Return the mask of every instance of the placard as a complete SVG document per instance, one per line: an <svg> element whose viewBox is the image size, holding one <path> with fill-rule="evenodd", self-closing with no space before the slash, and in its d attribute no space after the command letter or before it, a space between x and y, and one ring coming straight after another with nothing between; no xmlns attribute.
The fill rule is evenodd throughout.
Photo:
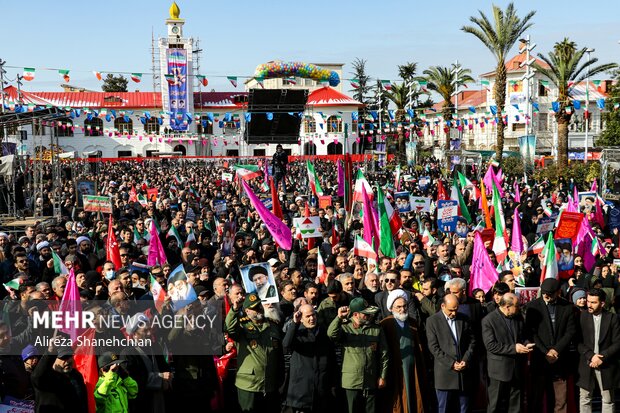
<svg viewBox="0 0 620 413"><path fill-rule="evenodd" d="M438 227L442 232L446 233L451 232L455 232L456 229L459 205L458 201L452 200L439 200L437 203L438 210L437 217L438 223Z"/></svg>
<svg viewBox="0 0 620 413"><path fill-rule="evenodd" d="M297 233L300 234L303 239L318 237L322 237L320 222L320 217L316 216L308 217L294 218L294 224L297 230Z"/></svg>
<svg viewBox="0 0 620 413"><path fill-rule="evenodd" d="M78 207L83 207L83 195L96 195L96 185L95 181L77 181L77 193Z"/></svg>
<svg viewBox="0 0 620 413"><path fill-rule="evenodd" d="M425 177L420 177L418 181L418 187L422 190L426 190L430 184L431 181L430 176L423 176Z"/></svg>
<svg viewBox="0 0 620 413"><path fill-rule="evenodd" d="M420 212L430 212L431 208L431 201L432 201L430 197L423 197L413 196L410 198L411 202L412 210L413 210L419 213Z"/></svg>
<svg viewBox="0 0 620 413"><path fill-rule="evenodd" d="M332 205L332 197L330 196L319 196L319 208L325 208Z"/></svg>
<svg viewBox="0 0 620 413"><path fill-rule="evenodd" d="M216 214L220 214L226 212L227 210L227 204L225 200L213 200L213 206L216 213Z"/></svg>
<svg viewBox="0 0 620 413"><path fill-rule="evenodd" d="M594 212L598 195L596 192L578 192L579 201L579 205L583 208L583 212L586 213Z"/></svg>
<svg viewBox="0 0 620 413"><path fill-rule="evenodd" d="M157 201L158 193L158 189L156 188L148 188L147 191L147 200L150 202L155 202Z"/></svg>
<svg viewBox="0 0 620 413"><path fill-rule="evenodd" d="M402 192L398 192L394 193L394 197L397 210L402 213L410 212L412 210L411 205L411 201L409 192L404 191Z"/></svg>
<svg viewBox="0 0 620 413"><path fill-rule="evenodd" d="M222 181L227 181L232 182L233 180L233 175L232 173L228 173L224 172L223 174L222 172Z"/></svg>
<svg viewBox="0 0 620 413"><path fill-rule="evenodd" d="M244 287L246 292L246 296L251 293L257 294L262 303L278 303L280 300L273 274L269 263L258 263L240 267L239 269L241 273Z"/></svg>
<svg viewBox="0 0 620 413"><path fill-rule="evenodd" d="M570 238L573 242L575 241L580 229L582 220L584 216L582 213L574 212L570 212L564 211L560 216L559 222L555 232L554 239L563 239Z"/></svg>
<svg viewBox="0 0 620 413"><path fill-rule="evenodd" d="M481 238L484 243L489 242L490 242L492 246L493 243L495 238L495 230L492 228L486 228L481 231Z"/></svg>
<svg viewBox="0 0 620 413"><path fill-rule="evenodd" d="M538 223L536 233L538 235L543 235L554 229L555 225L555 219L551 217L543 217L538 220Z"/></svg>
<svg viewBox="0 0 620 413"><path fill-rule="evenodd" d="M517 296L520 306L523 306L537 298L539 294L540 287L515 287L515 295Z"/></svg>
<svg viewBox="0 0 620 413"><path fill-rule="evenodd" d="M111 197L102 196L84 195L83 199L84 203L84 211L93 212L112 213L112 206Z"/></svg>

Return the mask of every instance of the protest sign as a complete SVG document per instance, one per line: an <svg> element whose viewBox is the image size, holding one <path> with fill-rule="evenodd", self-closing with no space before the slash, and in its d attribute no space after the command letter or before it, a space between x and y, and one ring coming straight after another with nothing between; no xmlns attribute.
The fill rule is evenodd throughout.
<svg viewBox="0 0 620 413"><path fill-rule="evenodd" d="M410 199L411 205L413 210L419 213L420 212L430 212L431 206L431 198L429 197L422 197L412 196Z"/></svg>
<svg viewBox="0 0 620 413"><path fill-rule="evenodd" d="M395 202L397 210L402 213L409 212L412 210L410 201L410 196L409 192L405 191L401 192L398 192L394 193Z"/></svg>
<svg viewBox="0 0 620 413"><path fill-rule="evenodd" d="M152 202L156 202L157 201L158 193L158 189L156 188L148 188L147 191L147 197L148 201Z"/></svg>
<svg viewBox="0 0 620 413"><path fill-rule="evenodd" d="M534 300L538 297L538 292L539 294L540 287L515 287L515 295L517 295L519 303L522 306Z"/></svg>
<svg viewBox="0 0 620 413"><path fill-rule="evenodd" d="M325 208L332 205L332 197L330 196L319 196L319 208Z"/></svg>
<svg viewBox="0 0 620 413"><path fill-rule="evenodd" d="M420 177L418 181L418 187L422 190L426 190L430 184L430 176L423 176L425 177Z"/></svg>
<svg viewBox="0 0 620 413"><path fill-rule="evenodd" d="M457 223L458 211L459 205L458 201L452 200L439 200L437 204L438 206L438 211L437 215L438 223L438 227L441 231L445 233L450 232L455 232Z"/></svg>
<svg viewBox="0 0 620 413"><path fill-rule="evenodd" d="M225 200L214 200L213 202L213 206L216 213L219 214L223 213L227 211L227 204Z"/></svg>
<svg viewBox="0 0 620 413"><path fill-rule="evenodd" d="M96 183L93 181L89 181L77 181L77 185L78 207L83 207L83 195L96 195Z"/></svg>
<svg viewBox="0 0 620 413"><path fill-rule="evenodd" d="M309 238L320 237L322 236L320 225L320 217L316 216L308 217L294 218L294 224L297 229L297 233L300 234L303 239Z"/></svg>
<svg viewBox="0 0 620 413"><path fill-rule="evenodd" d="M555 219L551 217L545 217L538 220L538 224L536 232L537 235L543 235L554 229L555 225Z"/></svg>
<svg viewBox="0 0 620 413"><path fill-rule="evenodd" d="M277 303L280 301L273 274L269 263L258 263L240 267L242 279L246 294L255 293L263 303Z"/></svg>
<svg viewBox="0 0 620 413"><path fill-rule="evenodd" d="M112 203L110 197L102 196L84 195L83 199L84 205L84 211L93 212L112 213Z"/></svg>
<svg viewBox="0 0 620 413"><path fill-rule="evenodd" d="M233 179L233 175L232 173L228 173L224 172L223 174L222 172L222 181L227 181L231 182Z"/></svg>
<svg viewBox="0 0 620 413"><path fill-rule="evenodd" d="M574 242L580 229L582 220L584 216L582 213L574 212L569 212L565 211L561 214L558 225L556 229L554 239L563 239L570 238Z"/></svg>

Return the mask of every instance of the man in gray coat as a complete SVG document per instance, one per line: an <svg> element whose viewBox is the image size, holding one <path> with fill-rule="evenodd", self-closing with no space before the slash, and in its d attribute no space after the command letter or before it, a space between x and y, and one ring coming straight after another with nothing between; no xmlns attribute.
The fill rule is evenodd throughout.
<svg viewBox="0 0 620 413"><path fill-rule="evenodd" d="M477 367L471 365L476 342L468 317L462 313L458 313L459 302L457 297L451 293L444 296L440 311L427 318L426 330L429 349L434 359L434 372L435 386L438 403L438 412L443 413L454 410L447 408L452 399L458 398L460 413L466 413L469 409L469 402L473 381L468 375Z"/></svg>

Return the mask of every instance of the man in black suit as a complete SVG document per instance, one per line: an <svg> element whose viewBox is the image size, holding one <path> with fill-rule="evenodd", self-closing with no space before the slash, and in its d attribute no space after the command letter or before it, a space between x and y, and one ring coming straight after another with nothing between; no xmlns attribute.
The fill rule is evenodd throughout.
<svg viewBox="0 0 620 413"><path fill-rule="evenodd" d="M531 376L533 380L531 405L534 411L543 412L543 399L546 392L547 395L547 411L562 413L567 411L567 379L569 372L568 348L575 333L575 327L571 304L560 297L560 284L558 280L551 278L546 278L541 285L541 296L528 304L526 314L526 330L528 336L536 345L532 353L531 364Z"/></svg>
<svg viewBox="0 0 620 413"><path fill-rule="evenodd" d="M479 301L467 295L467 285L465 280L461 278L453 278L445 283L444 288L446 294L449 293L453 294L459 299L459 305L458 312L463 314L469 317L472 329L477 338L479 338L481 329L480 326L481 321L484 314L483 309Z"/></svg>
<svg viewBox="0 0 620 413"><path fill-rule="evenodd" d="M517 296L511 293L506 293L500 300L498 310L491 313L482 320L482 338L487 351L489 384L489 405L486 413L492 413L503 411L510 413L517 413L521 411L520 401L521 395L521 370L526 358L522 356L531 352L534 344L524 342L523 319L519 311L519 306Z"/></svg>
<svg viewBox="0 0 620 413"><path fill-rule="evenodd" d="M592 288L587 295L587 312L581 312L580 323L582 334L582 339L578 346L578 351L580 355L579 368L579 379L577 384L580 388L580 412L591 412L592 395L598 384L602 398L602 413L609 413L614 412L614 390L616 385L617 361L617 354L620 349L620 326L617 315L604 310L606 295L602 289Z"/></svg>
<svg viewBox="0 0 620 413"><path fill-rule="evenodd" d="M448 410L448 405L453 398L458 397L460 413L468 413L470 395L474 382L470 374L477 365L471 365L475 346L475 337L471 328L468 317L458 312L459 304L457 297L451 293L444 296L440 311L428 318L426 325L426 331L429 349L434 359L434 375L436 392L438 403L438 412L443 413L454 410Z"/></svg>

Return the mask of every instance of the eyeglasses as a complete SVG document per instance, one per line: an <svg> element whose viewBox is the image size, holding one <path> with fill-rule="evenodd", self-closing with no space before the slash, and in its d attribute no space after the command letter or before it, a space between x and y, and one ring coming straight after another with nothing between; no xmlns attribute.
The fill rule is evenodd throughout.
<svg viewBox="0 0 620 413"><path fill-rule="evenodd" d="M120 254L121 257L128 257L128 254Z"/></svg>
<svg viewBox="0 0 620 413"><path fill-rule="evenodd" d="M395 283L396 281L396 279L394 278L387 278L383 281L386 283Z"/></svg>
<svg viewBox="0 0 620 413"><path fill-rule="evenodd" d="M28 262L25 260L17 260L17 264L18 263L22 264Z"/></svg>
<svg viewBox="0 0 620 413"><path fill-rule="evenodd" d="M424 261L419 261L417 262L413 262L413 265L417 265L415 266L421 265L419 266L424 265Z"/></svg>

